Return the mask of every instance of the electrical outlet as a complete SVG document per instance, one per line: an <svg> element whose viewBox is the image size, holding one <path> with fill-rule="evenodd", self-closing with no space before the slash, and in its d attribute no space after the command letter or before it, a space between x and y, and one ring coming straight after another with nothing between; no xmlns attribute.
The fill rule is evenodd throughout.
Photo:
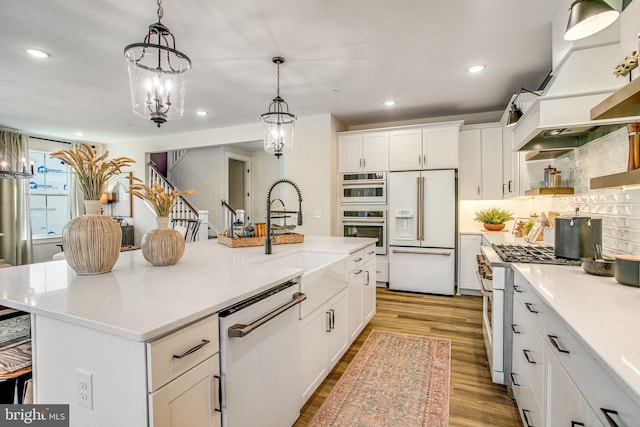
<svg viewBox="0 0 640 427"><path fill-rule="evenodd" d="M320 219L322 217L321 210L314 210L313 213L313 217L317 219Z"/></svg>
<svg viewBox="0 0 640 427"><path fill-rule="evenodd" d="M81 369L77 369L77 390L78 394L77 399L79 405L92 410L93 408L93 394L92 373Z"/></svg>

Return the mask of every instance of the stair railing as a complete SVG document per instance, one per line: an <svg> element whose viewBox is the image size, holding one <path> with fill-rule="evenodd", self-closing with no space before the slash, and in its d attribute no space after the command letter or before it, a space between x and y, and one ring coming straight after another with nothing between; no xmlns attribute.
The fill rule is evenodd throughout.
<svg viewBox="0 0 640 427"><path fill-rule="evenodd" d="M197 209L194 207L182 196L179 196L173 209L169 217L176 219L198 219L199 215ZM148 179L149 185L156 183L163 187L168 194L175 189L175 188L161 172L157 169L153 163L149 162L148 167L149 175Z"/></svg>

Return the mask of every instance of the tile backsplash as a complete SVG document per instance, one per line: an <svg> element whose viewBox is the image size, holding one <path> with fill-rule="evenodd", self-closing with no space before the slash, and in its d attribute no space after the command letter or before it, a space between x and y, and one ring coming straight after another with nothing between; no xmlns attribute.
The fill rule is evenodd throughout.
<svg viewBox="0 0 640 427"><path fill-rule="evenodd" d="M563 186L574 187L574 194L570 196L545 197L489 201L460 201L460 231L472 231L481 229L481 225L473 221L475 211L488 207L497 206L512 211L516 217L527 217L533 212L557 211L563 214L570 214L579 209L580 214L603 219L603 251L606 255L613 256L617 254L640 254L640 188L590 190L589 185L590 178L627 171L628 144L627 129L623 128L575 149L565 155L554 160L554 166L563 172ZM513 224L509 223L506 228L511 229Z"/></svg>

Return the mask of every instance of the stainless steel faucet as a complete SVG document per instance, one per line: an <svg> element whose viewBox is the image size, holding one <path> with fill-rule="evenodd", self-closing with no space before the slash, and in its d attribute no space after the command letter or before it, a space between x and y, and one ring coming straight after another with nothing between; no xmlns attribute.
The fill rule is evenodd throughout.
<svg viewBox="0 0 640 427"><path fill-rule="evenodd" d="M297 225L300 226L303 224L302 207L302 197L301 192L297 184L288 179L279 179L272 184L268 191L266 209L266 230L267 234L265 240L265 254L272 254L273 234L271 228L271 193L276 186L282 183L287 183L293 186L298 195L299 208L298 211L278 211L279 214L297 214Z"/></svg>

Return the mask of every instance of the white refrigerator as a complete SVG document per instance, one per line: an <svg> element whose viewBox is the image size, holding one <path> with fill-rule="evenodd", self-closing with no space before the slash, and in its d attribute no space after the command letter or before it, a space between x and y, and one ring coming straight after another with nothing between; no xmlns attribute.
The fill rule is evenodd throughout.
<svg viewBox="0 0 640 427"><path fill-rule="evenodd" d="M389 289L444 295L453 295L455 291L456 239L456 170L435 170L396 172L391 172L388 177L389 219Z"/></svg>

